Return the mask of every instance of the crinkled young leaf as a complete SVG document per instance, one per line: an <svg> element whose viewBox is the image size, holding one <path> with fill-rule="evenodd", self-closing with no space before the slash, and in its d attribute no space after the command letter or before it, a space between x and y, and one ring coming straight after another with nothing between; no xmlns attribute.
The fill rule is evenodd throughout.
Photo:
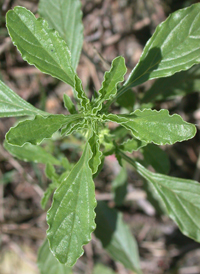
<svg viewBox="0 0 200 274"><path fill-rule="evenodd" d="M75 120L77 121L72 121L68 123L67 124L67 125L62 128L61 133L62 135L66 134L64 135L69 135L73 133L75 131L77 131L83 128L84 128L85 124L85 119L79 118L81 119Z"/></svg>
<svg viewBox="0 0 200 274"><path fill-rule="evenodd" d="M135 168L138 173L152 184L163 201L166 207L168 214L176 223L179 227L183 234L193 239L198 242L200 242L200 183L196 181L167 176L157 173L153 173L146 169L142 165L128 157L123 153L119 152L121 156Z"/></svg>
<svg viewBox="0 0 200 274"><path fill-rule="evenodd" d="M142 148L141 150L144 157L144 159L147 164L147 165L151 165L155 170L155 171L159 173L166 174L169 172L170 168L170 164L168 156L165 151L164 151L159 147L156 145L152 144L148 144L148 145Z"/></svg>
<svg viewBox="0 0 200 274"><path fill-rule="evenodd" d="M77 112L75 106L68 95L66 94L64 94L63 97L64 105L67 110L72 114L76 114Z"/></svg>
<svg viewBox="0 0 200 274"><path fill-rule="evenodd" d="M30 104L24 100L13 91L6 85L1 81L0 82L0 117L8 117L27 116L34 116L38 114L45 116L49 115L49 114L38 109L34 107Z"/></svg>
<svg viewBox="0 0 200 274"><path fill-rule="evenodd" d="M101 87L99 91L99 96L92 111L93 114L96 114L102 108L102 104L104 101L112 99L116 94L117 92L117 84L123 81L124 80L124 76L127 70L125 65L125 61L123 57L119 56L112 61L112 65L110 71L105 72L104 79L104 80Z"/></svg>
<svg viewBox="0 0 200 274"><path fill-rule="evenodd" d="M81 1L77 0L76 1L72 0L40 0L39 5L39 12L42 17L47 20L50 26L51 27L58 31L61 36L65 41L71 53L71 58L72 66L75 71L78 64L83 42L83 27L82 20Z"/></svg>
<svg viewBox="0 0 200 274"><path fill-rule="evenodd" d="M105 202L99 201L96 210L96 224L97 226L95 232L95 236L100 239L104 247L108 252L113 259L121 262L125 267L134 271L138 274L141 274L139 257L137 243L130 231L128 227L123 221L122 214L114 209L109 208Z"/></svg>
<svg viewBox="0 0 200 274"><path fill-rule="evenodd" d="M81 109L84 109L82 110L87 111L91 109L90 102L90 101L87 97L83 89L81 80L80 79L78 76L75 76L75 89L77 96L78 99L80 103Z"/></svg>
<svg viewBox="0 0 200 274"><path fill-rule="evenodd" d="M51 249L54 255L60 262L69 266L73 266L79 257L83 254L83 250L82 246L88 243L91 239L91 233L95 228L95 221L94 223L95 214L94 209L96 205L94 183L92 179L92 172L89 166L89 161L92 155L88 142L80 159L68 176L54 193L53 202L51 207L47 214L47 221L49 228L47 231L47 236L49 240Z"/></svg>
<svg viewBox="0 0 200 274"><path fill-rule="evenodd" d="M8 144L5 140L4 144L4 148L11 154L15 157L21 160L28 162L32 162L41 163L45 164L50 163L53 165L61 165L60 161L55 158L54 156L49 153L44 149L40 146L33 145L29 143L24 144L22 147L15 146Z"/></svg>
<svg viewBox="0 0 200 274"><path fill-rule="evenodd" d="M145 109L142 111L138 109L134 112L130 114L117 115L111 114L103 116L104 120L109 120L120 124L131 131L134 136L139 139L148 143L152 142L159 145L171 144L192 138L196 133L196 129L194 125L186 122L180 116L176 114L170 116L168 110L164 109L158 111L149 109Z"/></svg>
<svg viewBox="0 0 200 274"><path fill-rule="evenodd" d="M49 248L49 244L47 239L46 238L39 250L38 255L37 261L38 267L40 271L40 274L72 274L71 268L59 263L56 259L51 252Z"/></svg>
<svg viewBox="0 0 200 274"><path fill-rule="evenodd" d="M147 43L144 49L139 62L131 73L125 84L127 88L133 87L142 83L150 79L169 76L179 71L188 69L195 64L200 63L200 4L198 3L189 7L177 11L173 13L162 23L157 27L153 35Z"/></svg>
<svg viewBox="0 0 200 274"><path fill-rule="evenodd" d="M94 130L93 133L91 137L88 141L89 144L93 155L89 162L89 165L92 171L92 174L95 174L98 170L98 168L101 163L101 159L102 153L100 149L99 137L97 133Z"/></svg>
<svg viewBox="0 0 200 274"><path fill-rule="evenodd" d="M200 91L200 65L195 65L197 66L194 66L190 69L186 71L182 71L170 77L163 78L159 79L158 78L147 92L145 92L144 96L141 101L144 103L152 102L169 99L172 99L177 96L184 96L192 92L199 91Z"/></svg>
<svg viewBox="0 0 200 274"><path fill-rule="evenodd" d="M40 70L45 73L49 74L65 82L74 87L74 78L76 74L71 66L71 55L69 50L64 40L60 36L58 32L52 29L49 29L48 24L44 19L40 18L36 19L34 15L29 11L23 7L16 7L12 10L8 11L6 18L7 26L10 35L13 42L17 47L23 58L25 60L30 64L34 65Z"/></svg>
<svg viewBox="0 0 200 274"><path fill-rule="evenodd" d="M26 120L18 123L17 126L10 128L10 129L6 135L6 140L9 144L19 146L21 146L27 142L33 144L33 145L40 144L44 138L49 138L58 130L64 125L71 121L76 119L77 115L71 115L67 116L61 115L51 115L47 117L43 117L39 115L38 115L32 120Z"/></svg>

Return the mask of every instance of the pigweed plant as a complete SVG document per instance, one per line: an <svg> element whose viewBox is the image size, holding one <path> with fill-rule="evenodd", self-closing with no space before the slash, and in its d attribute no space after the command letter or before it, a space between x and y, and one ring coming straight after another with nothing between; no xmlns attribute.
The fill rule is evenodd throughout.
<svg viewBox="0 0 200 274"><path fill-rule="evenodd" d="M41 273L50 273L57 268L71 274L71 268L83 253L83 245L89 243L93 230L113 259L120 261L126 267L138 273L142 273L139 263L137 245L127 226L123 222L122 215L117 210L109 208L106 203L102 202L97 203L95 199L95 187L93 179L101 170L105 156L115 154L121 165L126 161L146 180L154 198L162 205L165 211L174 221L183 233L196 241L200 243L200 185L197 181L176 178L165 175L165 164L161 164L160 173L150 172L147 168L127 154L139 149L145 154L150 151L156 154L160 151L156 145L174 144L194 137L196 130L195 125L185 122L178 114L170 115L166 108L159 111L142 107L128 114L113 114L109 112L111 104L123 97L124 92L130 98L130 102L122 103L125 107L133 101L130 96L130 89L151 79L171 76L178 72L186 70L200 62L200 4L196 4L173 13L164 22L159 25L145 47L138 63L123 84L126 68L124 58L120 56L113 60L110 70L105 73L103 82L100 89L91 100L86 95L82 87L81 81L76 72L83 41L83 32L81 6L79 1L40 0L39 13L43 18L36 19L32 13L23 7L16 7L8 12L6 18L8 32L14 44L25 60L43 72L52 76L68 84L73 88L76 105L65 93L63 102L70 114L66 115L59 114L55 115L40 110L27 103L2 82L0 82L0 117L25 116L29 117L10 129L6 135L4 146L10 153L21 160L38 162L46 164L46 174L52 181L45 192L41 202L44 209L53 192L53 202L47 213L47 221L48 225L47 238L39 251L38 262ZM59 160L45 151L41 144L44 139L49 138L58 130L63 138L78 131L83 137L84 143L84 149L78 162L72 168L67 159ZM151 88L144 96L141 102L148 102L148 98L156 97L162 94L162 90L155 94L155 90ZM119 125L112 133L106 124L111 121ZM61 175L56 172L54 165L62 166L66 169ZM157 86L157 90L162 86L163 78Z"/></svg>

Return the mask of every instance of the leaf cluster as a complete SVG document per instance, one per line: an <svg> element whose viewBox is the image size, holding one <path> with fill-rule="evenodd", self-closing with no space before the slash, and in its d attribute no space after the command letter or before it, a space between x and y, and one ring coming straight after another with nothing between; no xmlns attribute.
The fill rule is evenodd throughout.
<svg viewBox="0 0 200 274"><path fill-rule="evenodd" d="M39 267L42 273L50 273L52 264L61 273L67 273L71 271L58 263L51 254L53 253L60 263L72 267L83 253L83 246L91 240L91 234L95 229L95 234L102 242L104 247L115 260L119 260L128 268L138 273L142 273L140 268L137 245L128 228L124 223L121 215L118 211L111 209L104 203L96 203L95 196L95 187L93 179L101 170L105 156L114 153L121 164L123 160L131 164L135 169L151 186L151 191L154 195L154 199L160 202L167 213L177 224L184 234L200 242L200 186L198 182L170 177L161 173L168 173L169 164L162 151L154 145L172 144L193 138L196 133L196 129L194 125L184 121L178 114L170 115L167 109L158 110L143 108L134 110L127 114L116 114L110 113L110 105L116 101L120 104L120 100L125 92L130 95L130 89L151 79L170 76L177 77L175 73L186 70L200 62L200 3L171 14L168 19L157 27L155 32L146 45L138 63L124 84L124 76L127 71L124 58L120 56L114 59L109 71L105 72L103 83L95 98L88 98L82 87L82 83L76 72L83 41L83 27L81 21L82 16L80 1L66 1L40 0L39 12L43 16L37 19L31 12L22 7L16 7L8 12L6 18L7 29L14 44L25 60L43 72L52 76L68 84L73 88L76 105L65 93L63 101L70 114L66 115L59 114L55 115L39 110L23 100L1 81L0 86L0 117L23 116L29 117L10 129L6 135L4 146L13 156L25 161L32 161L46 164L46 176L52 180L42 200L42 206L45 207L53 191L53 202L47 213L47 222L49 226L47 233L48 242L45 241L39 252ZM84 150L79 160L74 166L70 166L68 162L59 160L47 152L41 145L44 139L51 138L58 130L62 138L76 131L80 132L84 138ZM151 164L158 173L152 173L143 165L125 154L139 149L143 152L146 165ZM161 96L158 87L162 86L158 80L146 94L141 103L148 102L149 98L157 98ZM66 168L62 175L57 174L53 165L59 165ZM118 123L118 127L113 131L109 131L108 122ZM134 102L134 97L129 102L121 99L121 104L130 110L130 102ZM116 203L123 203L123 196L118 200L116 195ZM159 159L165 159L165 165L160 164ZM166 90L167 77L162 83ZM121 180L126 181L123 174ZM118 187L115 182L114 191ZM61 21L64 15L65 21Z"/></svg>

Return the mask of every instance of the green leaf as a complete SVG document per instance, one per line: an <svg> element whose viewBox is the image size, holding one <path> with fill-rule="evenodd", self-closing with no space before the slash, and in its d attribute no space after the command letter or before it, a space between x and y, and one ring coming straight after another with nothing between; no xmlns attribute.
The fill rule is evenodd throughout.
<svg viewBox="0 0 200 274"><path fill-rule="evenodd" d="M168 214L176 223L179 227L183 234L193 239L198 242L200 242L200 184L196 181L178 178L168 176L157 173L153 173L146 169L142 165L128 157L123 153L119 152L121 156L125 160L131 164L141 176L150 182L154 187L164 203L166 207Z"/></svg>
<svg viewBox="0 0 200 274"><path fill-rule="evenodd" d="M56 259L51 252L49 248L49 244L47 239L46 238L39 250L38 255L37 261L38 267L40 271L40 274L72 274L71 268L68 268L68 267L64 265L59 263Z"/></svg>
<svg viewBox="0 0 200 274"><path fill-rule="evenodd" d="M75 131L77 131L83 128L84 128L85 124L85 119L79 118L79 120L68 122L70 123L66 123L68 124L62 128L61 133L62 135L66 134L64 135L69 135L73 133Z"/></svg>
<svg viewBox="0 0 200 274"><path fill-rule="evenodd" d="M78 258L83 254L83 250L82 246L88 243L91 238L91 233L95 228L95 221L94 223L95 214L94 209L96 205L94 183L92 179L92 173L88 163L92 155L88 142L80 159L68 176L54 193L53 202L51 207L47 214L47 221L49 228L47 231L47 236L49 240L51 249L54 255L60 262L69 266L73 266Z"/></svg>
<svg viewBox="0 0 200 274"><path fill-rule="evenodd" d="M40 70L45 73L57 78L65 82L74 87L74 81L75 73L71 65L71 55L69 50L64 40L60 36L57 31L52 30L54 29L49 29L47 22L41 18L36 19L34 15L29 11L23 7L16 7L12 10L8 11L6 18L7 20L7 27L10 35L13 42L17 47L23 58L25 60L30 64L34 65Z"/></svg>
<svg viewBox="0 0 200 274"><path fill-rule="evenodd" d="M196 65L187 71L182 71L170 77L165 78L157 79L151 87L144 95L145 96L141 99L142 103L152 102L169 99L172 99L177 96L184 96L187 94L192 93L190 92L200 91L200 65Z"/></svg>
<svg viewBox="0 0 200 274"><path fill-rule="evenodd" d="M159 147L153 144L148 144L148 145L142 148L142 153L144 157L145 162L149 165L150 165L154 168L156 172L164 174L166 174L169 172L170 168L170 164L169 159L166 153Z"/></svg>
<svg viewBox="0 0 200 274"><path fill-rule="evenodd" d="M170 76L179 71L188 69L195 64L200 63L200 4L198 3L186 8L174 12L162 23L157 27L153 35L147 43L144 49L141 57L138 63L131 73L125 84L127 89L143 83L147 80L162 77Z"/></svg>
<svg viewBox="0 0 200 274"><path fill-rule="evenodd" d="M49 153L45 151L42 147L33 145L29 143L24 144L22 147L15 146L8 144L5 140L4 144L4 148L11 154L15 157L21 160L28 162L42 163L45 164L50 163L53 165L61 165L60 161L58 160L53 156Z"/></svg>
<svg viewBox="0 0 200 274"><path fill-rule="evenodd" d="M41 143L43 139L48 138L49 138L58 130L64 125L70 122L74 119L76 119L77 115L71 115L67 116L61 115L51 115L47 117L43 117L38 115L32 120L26 120L18 123L17 126L10 128L10 129L6 135L6 140L9 144L19 146L21 146L27 142L28 142L35 145Z"/></svg>
<svg viewBox="0 0 200 274"><path fill-rule="evenodd" d="M146 142L133 138L132 139L128 139L124 142L121 144L120 144L119 148L123 151L129 152L132 153L134 151L136 151L142 147L146 146L147 144Z"/></svg>
<svg viewBox="0 0 200 274"><path fill-rule="evenodd" d="M93 114L96 114L102 107L102 103L107 100L110 100L116 95L117 91L117 84L123 81L124 80L124 76L127 70L125 65L125 61L123 57L119 56L112 61L112 63L110 71L106 72L105 71L104 80L101 87L99 91L99 96L92 111Z"/></svg>
<svg viewBox="0 0 200 274"><path fill-rule="evenodd" d="M96 265L95 266L93 272L93 274L114 274L117 272L115 272L110 268L106 266L105 266L102 264L98 264Z"/></svg>
<svg viewBox="0 0 200 274"><path fill-rule="evenodd" d="M82 20L81 1L77 0L76 1L72 0L40 0L39 5L39 12L42 17L47 20L50 26L51 27L58 31L61 36L65 41L71 53L71 58L72 66L75 70L78 64L83 42L83 27Z"/></svg>
<svg viewBox="0 0 200 274"><path fill-rule="evenodd" d="M90 101L87 97L83 89L81 80L80 79L78 76L75 76L75 89L77 96L78 99L80 103L81 109L82 110L87 111L91 109Z"/></svg>
<svg viewBox="0 0 200 274"><path fill-rule="evenodd" d="M97 226L95 232L95 236L100 239L104 247L108 252L113 259L122 263L125 267L134 271L138 274L141 274L138 251L137 243L126 224L124 223L122 218L122 214L113 209L109 208L105 202L99 201L96 210L96 222Z"/></svg>
<svg viewBox="0 0 200 274"><path fill-rule="evenodd" d="M34 116L38 114L45 116L49 115L49 114L38 109L34 107L30 104L24 100L13 91L6 85L1 81L0 82L0 117L9 117L24 116L28 115L29 116Z"/></svg>
<svg viewBox="0 0 200 274"><path fill-rule="evenodd" d="M63 95L64 104L65 108L71 113L69 114L76 114L77 112L75 106L68 95L66 94Z"/></svg>
<svg viewBox="0 0 200 274"><path fill-rule="evenodd" d="M101 163L101 159L102 153L100 149L99 137L97 133L94 130L93 133L91 137L88 142L89 142L90 147L93 155L89 162L89 165L92 171L92 174L95 174L98 170L98 168Z"/></svg>
<svg viewBox="0 0 200 274"><path fill-rule="evenodd" d="M113 182L112 180L112 190L114 194L114 199L116 206L121 206L123 204L125 197L127 193L127 170L125 168L121 168L120 172L119 173L114 180Z"/></svg>
<svg viewBox="0 0 200 274"><path fill-rule="evenodd" d="M191 124L184 121L179 115L175 114L170 117L168 110L164 109L158 111L149 109L145 109L142 111L138 109L134 112L130 114L117 115L111 114L102 116L104 120L109 120L120 124L131 131L134 136L139 139L148 143L152 142L159 145L171 144L192 138L196 134L196 130L195 126Z"/></svg>
<svg viewBox="0 0 200 274"><path fill-rule="evenodd" d="M125 93L120 96L117 100L117 102L120 106L125 108L129 110L129 111L133 111L133 107L135 103L136 99L135 93L130 89L131 90L129 90Z"/></svg>

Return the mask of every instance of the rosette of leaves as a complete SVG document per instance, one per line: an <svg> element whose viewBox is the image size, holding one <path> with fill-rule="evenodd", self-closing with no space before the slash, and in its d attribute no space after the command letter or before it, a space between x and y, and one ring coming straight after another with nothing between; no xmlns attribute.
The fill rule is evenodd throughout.
<svg viewBox="0 0 200 274"><path fill-rule="evenodd" d="M102 85L94 99L90 100L85 93L80 79L75 71L81 51L83 38L83 27L81 21L80 1L52 1L41 0L39 9L40 13L45 19L36 17L29 11L22 7L16 7L8 12L6 18L8 31L14 44L21 54L22 58L42 71L70 85L73 89L77 104L73 104L69 97L65 93L64 100L65 107L70 111L69 115L54 115L39 110L23 100L2 82L0 82L0 117L23 116L30 117L12 127L6 135L5 147L15 156L28 161L33 160L47 164L46 175L54 181L45 199L45 204L54 189L53 202L47 213L47 222L49 226L47 233L49 248L46 242L44 248L40 250L40 256L49 257L48 247L60 263L72 267L83 253L83 246L91 240L91 234L95 229L95 210L96 204L93 177L100 169L104 155L115 152L119 162L123 159L130 163L140 175L152 185L152 189L165 206L168 214L177 224L184 234L200 242L200 185L196 182L189 180L179 179L151 172L124 153L139 149L150 143L158 145L171 144L192 138L196 132L195 126L186 122L177 114L171 115L165 108L159 111L150 109L136 110L129 114L115 114L109 113L109 106L123 94L133 87L151 79L170 76L182 70L186 70L200 61L200 3L174 13L164 22L157 27L153 35L146 45L139 61L124 84L118 87L123 82L126 71L125 60L120 56L113 60L110 70L105 73ZM138 256L137 245L125 225L120 215L103 204L99 204L97 208L97 227L96 234L112 257L137 273L141 273ZM44 155L43 160L39 157L43 151L38 147L44 139L51 138L56 131L60 131L63 138L75 131L80 131L84 137L85 144L82 156L72 169L60 177L55 172L51 165L60 164L56 159ZM113 122L118 124L123 133L119 139L114 133L109 133L108 122ZM119 233L127 234L126 245L118 239ZM66 21L60 20L62 14L67 12ZM29 158L31 151L35 153L35 159ZM108 225L102 226L101 220L107 220ZM109 239L103 236L110 234ZM110 224L112 220L116 225ZM133 255L133 259L128 251Z"/></svg>

